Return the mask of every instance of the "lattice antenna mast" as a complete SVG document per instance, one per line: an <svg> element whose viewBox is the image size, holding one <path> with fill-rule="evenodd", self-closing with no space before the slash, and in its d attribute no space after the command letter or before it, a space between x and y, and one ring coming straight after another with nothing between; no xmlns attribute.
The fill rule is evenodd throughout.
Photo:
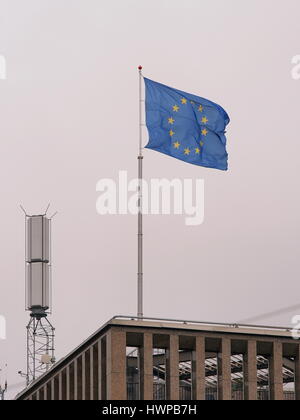
<svg viewBox="0 0 300 420"><path fill-rule="evenodd" d="M40 215L28 215L26 211L21 207L25 214L25 230L26 256L25 261L26 283L26 310L30 312L30 320L27 326L27 370L26 375L27 385L44 373L50 368L55 361L54 353L55 347L54 348L55 329L47 318L51 311L52 304L51 299L52 294L51 275L51 221L53 217L47 217L48 206L45 213Z"/></svg>
<svg viewBox="0 0 300 420"><path fill-rule="evenodd" d="M0 384L0 400L4 400L5 398L5 393L6 393L8 388L7 379L5 379L4 385L3 387L1 381ZM5 370L7 367L7 365L5 365ZM2 371L2 369L0 369L0 374Z"/></svg>

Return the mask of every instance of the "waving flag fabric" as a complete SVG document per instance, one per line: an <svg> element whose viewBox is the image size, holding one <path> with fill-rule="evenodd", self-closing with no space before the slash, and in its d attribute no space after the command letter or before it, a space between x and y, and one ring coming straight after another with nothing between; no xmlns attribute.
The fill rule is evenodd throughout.
<svg viewBox="0 0 300 420"><path fill-rule="evenodd" d="M226 143L225 130L230 121L229 116L223 108L215 103L203 98L164 85L145 78L144 77L146 88L146 123L149 134L149 142L145 148L154 150L195 165L223 170L228 170L228 155L226 149Z"/></svg>

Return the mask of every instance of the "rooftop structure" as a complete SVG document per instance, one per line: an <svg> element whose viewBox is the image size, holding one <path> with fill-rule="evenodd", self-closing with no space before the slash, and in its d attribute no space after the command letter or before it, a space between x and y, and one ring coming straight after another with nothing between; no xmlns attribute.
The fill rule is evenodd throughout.
<svg viewBox="0 0 300 420"><path fill-rule="evenodd" d="M292 338L292 331L286 328L210 323L190 321L116 316L110 320L78 347L56 364L17 396L19 400L185 400L195 399L244 400L267 399L273 400L292 399L300 399L300 342Z"/></svg>

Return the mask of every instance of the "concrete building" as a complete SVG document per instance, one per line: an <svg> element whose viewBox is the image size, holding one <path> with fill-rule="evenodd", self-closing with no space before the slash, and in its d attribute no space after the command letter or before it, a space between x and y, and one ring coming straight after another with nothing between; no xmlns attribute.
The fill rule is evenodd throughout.
<svg viewBox="0 0 300 420"><path fill-rule="evenodd" d="M39 378L17 396L17 400L188 400L192 399L199 400L249 400L264 399L269 400L300 399L300 342L292 338L291 331L279 328L200 323L196 322L120 317L114 317L72 352L53 366L49 371Z"/></svg>

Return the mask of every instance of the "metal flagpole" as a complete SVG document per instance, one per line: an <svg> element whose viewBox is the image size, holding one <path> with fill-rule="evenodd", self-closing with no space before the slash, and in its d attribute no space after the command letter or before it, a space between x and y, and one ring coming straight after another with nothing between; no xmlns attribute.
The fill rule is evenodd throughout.
<svg viewBox="0 0 300 420"><path fill-rule="evenodd" d="M142 139L142 78L143 80L142 71L142 66L138 66L139 74L139 144L138 167L138 178L139 182L138 197L138 260L137 291L137 295L138 300L137 304L138 314L137 312L138 318L143 318L143 213L142 215L143 197L142 183L143 177L143 162Z"/></svg>

